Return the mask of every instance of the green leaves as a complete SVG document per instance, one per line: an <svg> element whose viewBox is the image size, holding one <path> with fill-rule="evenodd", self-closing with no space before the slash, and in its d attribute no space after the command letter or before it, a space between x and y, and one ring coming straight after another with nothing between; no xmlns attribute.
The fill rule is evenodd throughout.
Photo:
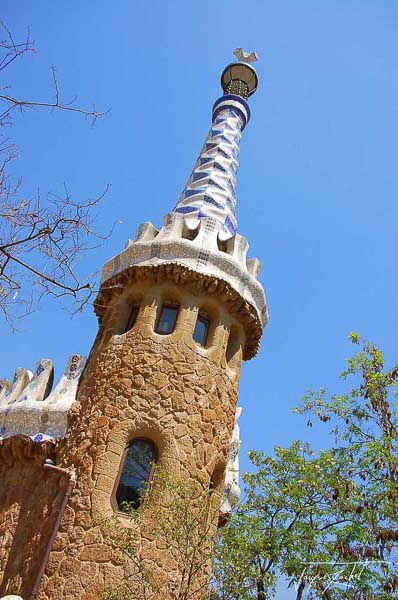
<svg viewBox="0 0 398 600"><path fill-rule="evenodd" d="M325 388L307 392L302 405L293 409L295 413L305 415L309 426L317 422L328 424L329 446L316 454L306 442L294 441L287 448L275 447L272 456L255 450L248 454L256 471L244 474L245 500L238 508L230 524L221 534L217 549L214 586L219 598L239 600L273 598L277 576L285 576L296 591L296 598L318 598L364 600L392 598L391 593L398 590L398 580L394 567L398 546L398 424L395 401L398 372L398 365L385 371L383 353L374 345L361 339L357 333L350 333L350 341L359 347L357 354L347 360L347 366L341 375L344 380L354 382L343 394L329 396ZM230 575L237 568L238 578Z"/></svg>
<svg viewBox="0 0 398 600"><path fill-rule="evenodd" d="M352 343L357 344L359 344L360 338L358 334L354 332L350 332L349 337Z"/></svg>

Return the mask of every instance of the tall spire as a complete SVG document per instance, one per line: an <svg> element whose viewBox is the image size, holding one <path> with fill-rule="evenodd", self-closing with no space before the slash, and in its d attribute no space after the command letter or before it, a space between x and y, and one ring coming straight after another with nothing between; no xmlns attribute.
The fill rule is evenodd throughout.
<svg viewBox="0 0 398 600"><path fill-rule="evenodd" d="M242 132L250 118L250 110L246 99L257 90L257 75L254 69L249 63L258 59L255 52L247 54L240 48L233 53L239 58L240 62L229 64L224 70L221 77L221 84L224 94L214 103L212 115L212 126L190 177L174 210L185 215L187 224L191 229L196 229L201 218L211 218L220 223L219 238L225 240L235 235L237 230L236 207L236 177L238 166L239 145Z"/></svg>
<svg viewBox="0 0 398 600"><path fill-rule="evenodd" d="M212 126L203 148L185 188L175 208L164 216L163 225L159 229L149 222L141 223L134 239L129 239L124 250L108 261L103 267L100 291L95 306L99 319L104 315L113 289L124 289L126 282L123 278L130 272L156 271L159 281L163 278L178 283L180 279L197 291L204 285L209 290L223 289L224 302L233 304L239 315L246 337L242 358L249 359L257 353L263 328L268 320L268 311L263 287L257 278L260 267L259 260L247 257L249 245L247 239L237 232L236 209L236 176L241 133L251 117L247 100L257 89L257 75L250 63L258 58L254 52L248 54L237 48L235 53L240 62L231 63L222 71L221 84L224 94L214 103Z"/></svg>

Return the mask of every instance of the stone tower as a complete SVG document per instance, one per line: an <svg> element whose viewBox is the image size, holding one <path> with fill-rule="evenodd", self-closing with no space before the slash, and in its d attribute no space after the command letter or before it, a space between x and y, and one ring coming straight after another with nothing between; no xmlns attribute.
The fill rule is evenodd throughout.
<svg viewBox="0 0 398 600"><path fill-rule="evenodd" d="M104 589L116 586L123 576L123 567L111 541L98 525L103 520L114 516L122 528L132 527L125 514L125 501L135 508L146 503L141 484L151 481L154 462L163 472L177 475L180 481L198 481L202 487L220 491L211 509L220 514L219 524L223 524L239 494L236 468L239 443L236 406L241 362L255 356L267 317L265 294L257 279L259 260L246 258L248 241L237 233L236 206L236 182L240 137L250 118L248 98L257 88L257 76L246 55L240 54L241 61L226 66L220 79L224 94L214 103L211 128L191 175L175 208L165 216L160 230L147 222L139 227L135 240L129 240L124 250L104 265L99 293L94 305L100 327L86 365L82 357L72 357L62 380L51 393L52 361L42 359L34 374L19 368L11 386L4 384L3 399L0 393L0 455L7 458L0 468L3 486L0 496L0 535L5 539L0 564L3 575L0 593L20 593L24 598L97 600ZM166 580L179 579L168 548L156 539L156 523L151 523L151 507L145 506L145 526L138 523L135 533L147 566ZM23 538L15 517L29 510L30 518L23 521L32 541L17 553L14 540ZM41 506L37 506L29 492L40 482ZM208 565L203 566L202 578L208 577ZM205 588L194 597L206 598ZM215 526L207 535L216 537Z"/></svg>

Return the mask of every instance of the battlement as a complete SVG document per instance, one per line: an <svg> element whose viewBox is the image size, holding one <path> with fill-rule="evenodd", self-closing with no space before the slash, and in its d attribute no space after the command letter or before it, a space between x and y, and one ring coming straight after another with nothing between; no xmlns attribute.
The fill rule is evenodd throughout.
<svg viewBox="0 0 398 600"><path fill-rule="evenodd" d="M268 312L264 290L257 278L260 268L260 263L257 258L247 259L249 245L245 237L237 233L225 241L220 237L220 224L213 218L203 217L194 229L194 222L186 215L172 212L164 216L164 225L158 230L149 221L139 226L135 240L128 240L125 249L106 263L102 272L101 285L131 267L154 266L165 264L177 264L186 267L190 270L210 276L226 282L245 300L255 309L259 323L264 327L268 320Z"/></svg>
<svg viewBox="0 0 398 600"><path fill-rule="evenodd" d="M12 383L7 380L0 380L0 439L20 434L30 436L35 442L50 438L55 439L65 436L67 424L67 414L76 397L79 380L86 362L86 358L79 355L74 355L69 358L64 373L53 390L54 372L53 362L49 359L42 359L38 361L34 373L24 368L16 368Z"/></svg>

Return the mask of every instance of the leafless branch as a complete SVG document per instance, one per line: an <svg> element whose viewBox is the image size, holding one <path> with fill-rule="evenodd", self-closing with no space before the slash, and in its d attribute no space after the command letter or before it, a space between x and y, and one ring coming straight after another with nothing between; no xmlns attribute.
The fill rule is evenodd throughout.
<svg viewBox="0 0 398 600"><path fill-rule="evenodd" d="M28 27L26 38L22 43L16 43L11 32L4 22L0 20L0 27L2 27L6 36L4 40L0 40L0 49L3 54L0 60L0 71L8 67L12 62L26 53L34 53L33 43L30 39L30 31Z"/></svg>
<svg viewBox="0 0 398 600"><path fill-rule="evenodd" d="M74 201L65 184L63 195L49 193L42 197L39 193L26 199L21 193L21 180L10 175L9 165L18 158L18 148L4 133L0 138L0 311L6 322L12 324L14 318L29 313L45 294L59 298L72 297L75 310L80 310L87 304L95 290L94 277L81 280L76 267L79 260L86 252L99 246L111 235L113 228L105 234L99 234L96 230L96 212L109 188L93 199ZM55 69L52 65L51 70L54 99L50 101L37 101L29 99L18 99L8 92L10 86L3 86L0 91L0 127L4 128L11 125L14 112L30 109L49 109L81 114L94 124L97 118L105 113L97 110L94 105L91 110L81 108L75 104L76 98L68 102L62 99ZM8 27L0 20L0 29L4 34L4 39L0 39L0 71L10 67L15 60L35 51L29 29L23 42L17 42Z"/></svg>

